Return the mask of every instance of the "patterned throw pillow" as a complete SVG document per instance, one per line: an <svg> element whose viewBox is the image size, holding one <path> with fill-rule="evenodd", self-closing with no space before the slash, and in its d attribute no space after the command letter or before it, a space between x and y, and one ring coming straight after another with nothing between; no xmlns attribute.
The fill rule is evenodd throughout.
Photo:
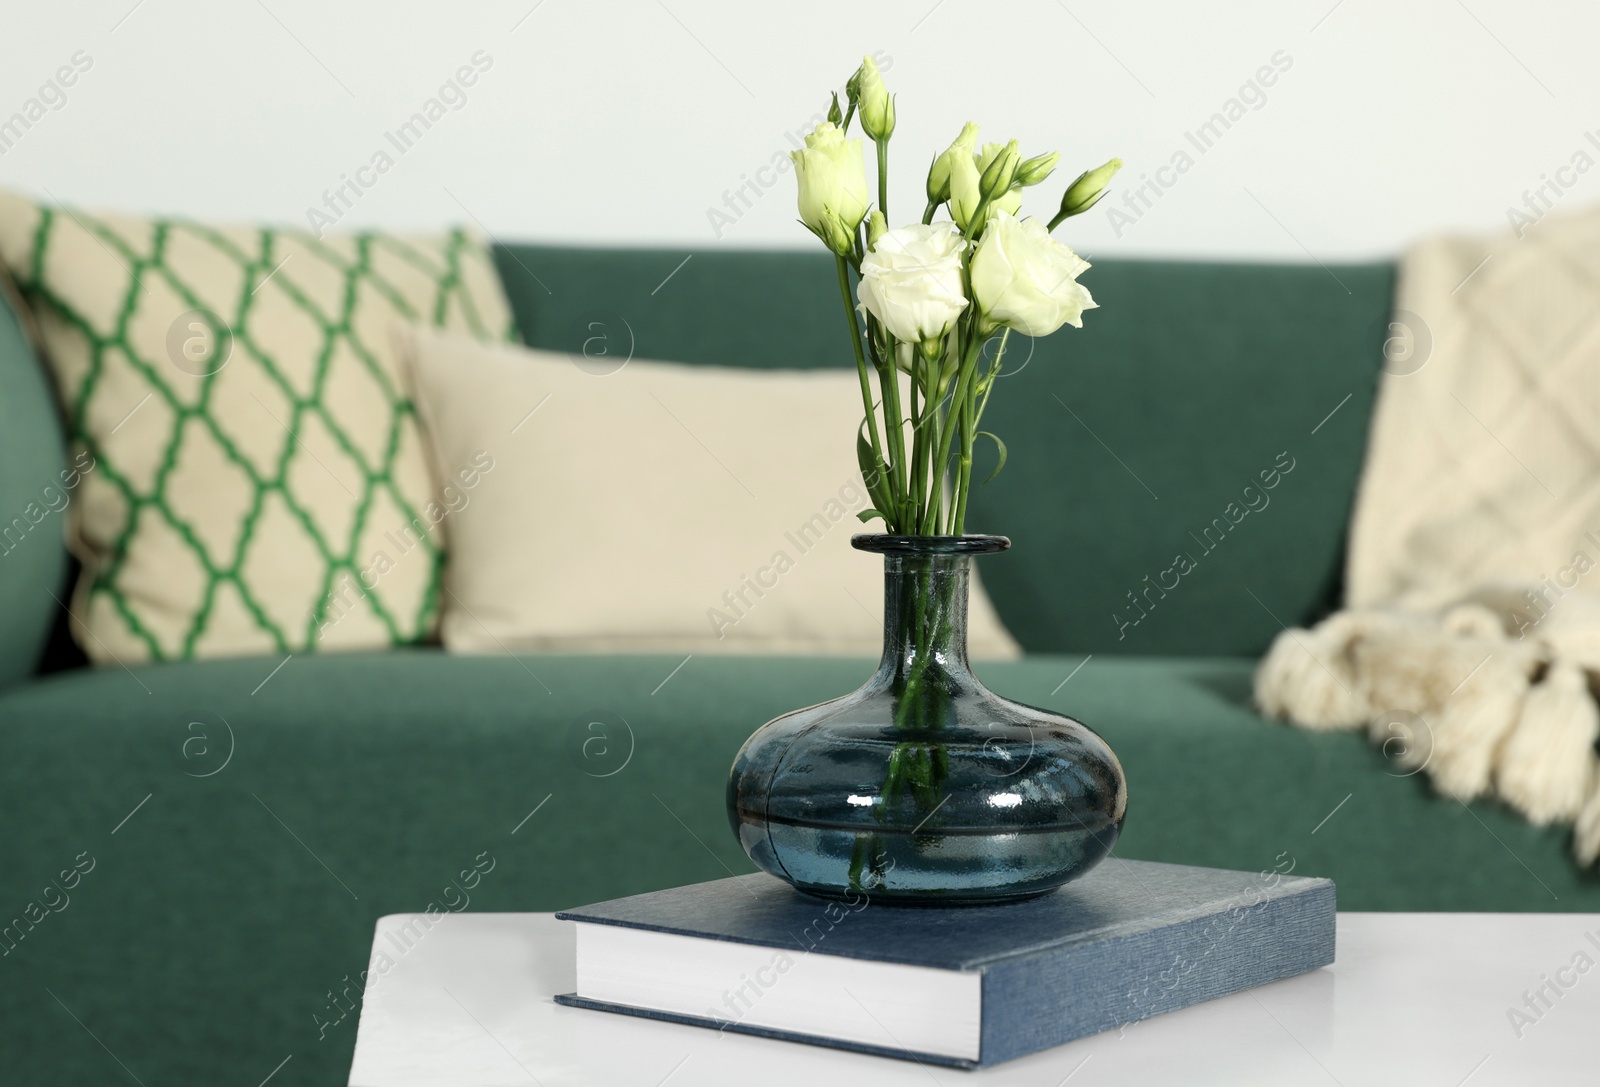
<svg viewBox="0 0 1600 1087"><path fill-rule="evenodd" d="M515 336L510 312L485 245L464 233L405 239L379 234L315 237L309 233L86 214L0 195L0 253L37 319L72 437L88 467L70 503L71 536L85 568L72 604L74 634L90 658L101 663L384 646L428 640L438 625L441 555L434 526L441 515L413 407L394 354L392 327L416 321L493 341Z"/></svg>

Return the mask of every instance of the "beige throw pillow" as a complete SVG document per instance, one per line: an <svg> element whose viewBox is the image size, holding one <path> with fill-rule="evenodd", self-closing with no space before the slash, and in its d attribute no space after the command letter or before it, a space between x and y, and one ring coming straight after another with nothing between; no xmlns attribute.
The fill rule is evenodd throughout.
<svg viewBox="0 0 1600 1087"><path fill-rule="evenodd" d="M854 372L749 370L634 360L604 377L581 369L567 355L477 343L417 329L404 335L420 414L449 513L441 520L448 550L441 636L457 652L569 651L761 652L822 655L877 655L882 642L882 559L850 547L850 535L866 530L854 514L869 505L851 442L862 408ZM1005 658L1020 654L975 578L970 601L970 647L974 657Z"/></svg>

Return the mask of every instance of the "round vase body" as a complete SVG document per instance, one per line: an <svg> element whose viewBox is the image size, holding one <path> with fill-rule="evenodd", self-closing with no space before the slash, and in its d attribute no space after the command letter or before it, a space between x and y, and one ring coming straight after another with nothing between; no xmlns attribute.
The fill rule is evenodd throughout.
<svg viewBox="0 0 1600 1087"><path fill-rule="evenodd" d="M984 687L970 669L965 655L969 556L1008 548L1005 537L857 536L856 547L883 553L886 573L884 655L878 671L859 691L784 715L763 726L746 741L733 764L727 791L728 817L743 849L759 867L805 892L835 899L869 895L874 902L913 905L983 904L1027 898L1053 890L1089 870L1112 850L1125 817L1127 793L1122 767L1106 742L1075 719L1001 698Z"/></svg>

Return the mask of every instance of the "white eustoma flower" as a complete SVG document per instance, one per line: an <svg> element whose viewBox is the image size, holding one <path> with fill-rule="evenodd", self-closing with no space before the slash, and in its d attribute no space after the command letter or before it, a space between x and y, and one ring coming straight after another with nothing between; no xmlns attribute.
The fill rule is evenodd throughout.
<svg viewBox="0 0 1600 1087"><path fill-rule="evenodd" d="M1097 307L1090 294L1075 278L1091 266L1068 247L1052 239L1043 224L1033 217L1020 221L1008 212L1000 211L991 219L971 261L971 285L978 307L990 322L1033 336L1046 336L1066 324L1082 328L1082 311Z"/></svg>
<svg viewBox="0 0 1600 1087"><path fill-rule="evenodd" d="M914 224L886 232L862 262L858 296L862 307L879 321L897 340L921 344L945 336L969 302L963 293L962 254L967 243L955 224L946 221L926 225Z"/></svg>
<svg viewBox="0 0 1600 1087"><path fill-rule="evenodd" d="M852 246L856 228L867 213L869 194L860 139L845 139L841 130L830 122L822 122L806 136L806 148L791 153L798 180L798 208L802 222L816 233L837 253L846 253Z"/></svg>

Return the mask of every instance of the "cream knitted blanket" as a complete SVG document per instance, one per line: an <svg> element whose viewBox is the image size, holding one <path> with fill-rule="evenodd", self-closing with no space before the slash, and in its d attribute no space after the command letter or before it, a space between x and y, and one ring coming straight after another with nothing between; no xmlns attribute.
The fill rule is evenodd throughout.
<svg viewBox="0 0 1600 1087"><path fill-rule="evenodd" d="M1363 728L1405 772L1425 771L1440 793L1462 800L1498 797L1538 824L1575 822L1574 853L1585 866L1600 856L1600 764L1594 747L1600 724L1593 692L1600 677L1600 426L1600 215L1547 216L1517 237L1435 239L1417 246L1402 260L1397 298L1349 543L1346 609L1310 630L1284 630L1257 669L1255 698L1263 711L1308 728Z"/></svg>

